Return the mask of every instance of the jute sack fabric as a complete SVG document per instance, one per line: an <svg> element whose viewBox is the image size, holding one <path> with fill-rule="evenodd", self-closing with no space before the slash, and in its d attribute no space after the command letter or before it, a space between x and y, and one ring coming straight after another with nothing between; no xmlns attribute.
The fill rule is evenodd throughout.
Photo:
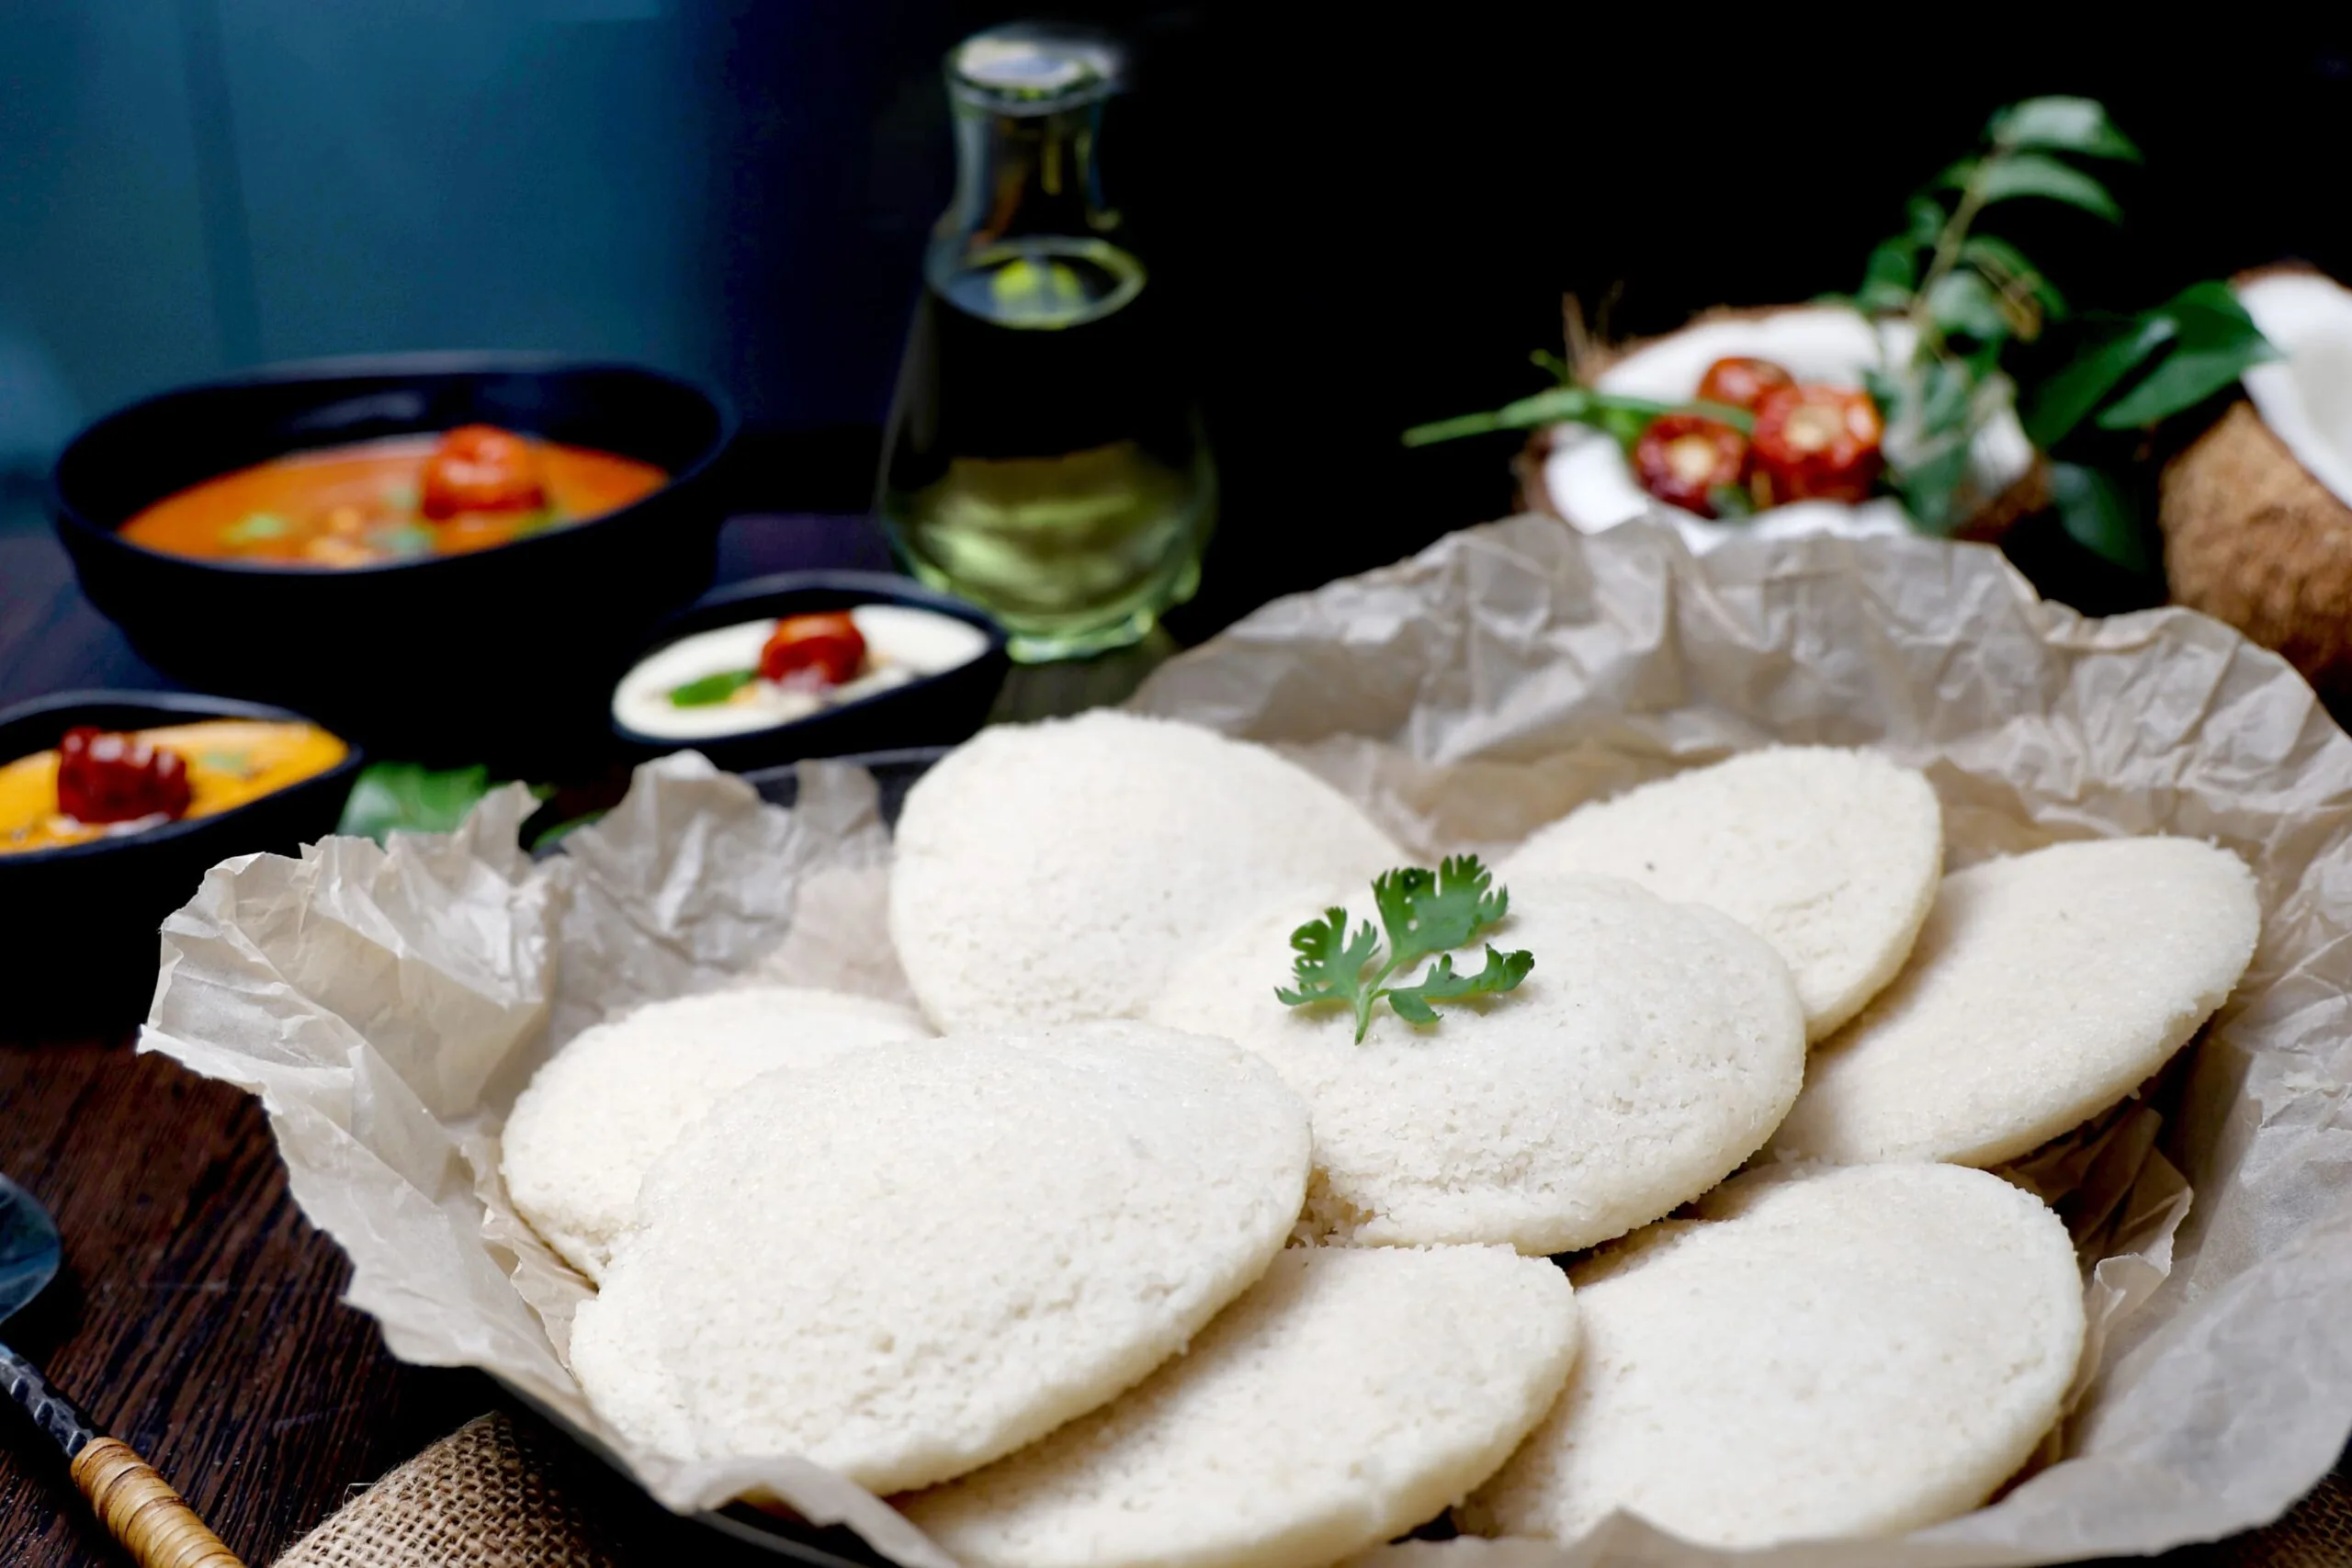
<svg viewBox="0 0 2352 1568"><path fill-rule="evenodd" d="M475 1419L390 1472L279 1556L274 1568L618 1568L620 1560L593 1540L587 1517L565 1492L561 1467L542 1433L523 1434L503 1414L492 1413ZM574 1468L594 1462L575 1458Z"/></svg>

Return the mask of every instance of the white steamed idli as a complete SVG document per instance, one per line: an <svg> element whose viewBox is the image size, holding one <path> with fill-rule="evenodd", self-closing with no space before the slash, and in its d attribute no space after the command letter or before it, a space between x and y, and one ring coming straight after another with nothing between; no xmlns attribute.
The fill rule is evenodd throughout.
<svg viewBox="0 0 2352 1568"><path fill-rule="evenodd" d="M1774 1143L1782 1156L1838 1161L1939 1160L1985 1166L2014 1158L2117 1103L2158 1069L2226 998L2253 955L2261 918L2253 875L2233 853L2192 839L2154 837L2072 842L1978 864L1947 877L1905 974L1858 1019L1814 1054L1804 1091Z"/></svg>
<svg viewBox="0 0 2352 1568"><path fill-rule="evenodd" d="M757 987L700 994L653 1003L581 1032L538 1069L517 1100L502 1133L502 1168L509 1197L535 1231L591 1280L601 1280L615 1244L634 1224L639 1187L647 1170L691 1124L735 1089L767 1071L816 1066L849 1049L929 1033L922 1020L905 1008L849 994L782 987Z"/></svg>
<svg viewBox="0 0 2352 1568"><path fill-rule="evenodd" d="M990 1461L1096 1406L1144 1378L1262 1274L1293 1226L1309 1165L1306 1108L1262 1062L1232 1045L1121 1021L1048 1032L875 1044L809 1070L757 1077L694 1125L646 1178L637 1228L616 1248L600 1295L578 1308L571 1346L573 1369L593 1406L628 1442L688 1461L797 1454L882 1494L936 1483Z"/></svg>
<svg viewBox="0 0 2352 1568"><path fill-rule="evenodd" d="M1365 880L1402 862L1403 855L1345 796L1271 750L1178 723L1099 710L1070 720L989 729L937 764L910 792L896 830L889 915L893 943L925 1013L944 1031L1137 1016L1158 990L1167 967L1188 944L1289 886Z"/></svg>
<svg viewBox="0 0 2352 1568"><path fill-rule="evenodd" d="M1986 1173L1943 1165L1900 1165L1750 1174L1708 1198L1697 1221L1665 1222L1608 1250L1574 1272L1585 1344L1564 1396L1534 1434L1459 1515L1476 1533L1577 1539L1619 1508L1693 1542L1732 1549L1788 1540L1888 1535L1938 1522L1975 1507L2026 1461L2059 1414L2085 1339L2081 1278L2065 1228L2040 1201Z"/></svg>
<svg viewBox="0 0 2352 1568"><path fill-rule="evenodd" d="M1805 1053L1803 1019L1786 967L1770 946L1724 914L1693 905L1670 905L1625 882L1600 878L1529 875L1509 885L1510 917L1487 941L1533 953L1533 971L1512 994L1440 1008L1441 1022L1417 1029L1381 1004L1361 1045L1346 1008L1286 1009L1273 994L1291 976L1290 931L1337 899L1295 897L1206 942L1176 972L1150 1012L1155 1021L1236 1041L1268 1058L1312 1106L1317 1165L1306 1230L1354 1244L1505 1243L1529 1254L1576 1250L1619 1235L1706 1191L1761 1147L1797 1095ZM1459 969L1476 971L1484 960L1476 949L1456 956ZM1356 919L1371 906L1367 889L1358 889Z"/></svg>
<svg viewBox="0 0 2352 1568"><path fill-rule="evenodd" d="M1669 900L1707 904L1743 922L1781 953L1793 976L1811 1039L1820 1040L1852 1016L1899 971L1936 894L1942 853L1941 808L1926 778L1872 751L1820 747L1779 747L1752 751L1582 807L1529 838L1498 870L1504 882L1533 873L1576 872L1624 877Z"/></svg>
<svg viewBox="0 0 2352 1568"><path fill-rule="evenodd" d="M1552 1404L1567 1375L1577 1346L1576 1306L1566 1275L1550 1262L1495 1247L1427 1249L1291 1248L1182 1356L1127 1394L1003 1461L899 1505L910 1519L967 1568L1285 1568L1331 1562L1401 1534L1440 1513L1495 1471Z"/></svg>

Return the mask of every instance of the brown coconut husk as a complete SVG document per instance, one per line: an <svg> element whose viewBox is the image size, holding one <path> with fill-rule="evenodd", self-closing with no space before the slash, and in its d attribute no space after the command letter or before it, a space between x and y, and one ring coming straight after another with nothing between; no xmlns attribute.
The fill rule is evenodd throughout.
<svg viewBox="0 0 2352 1568"><path fill-rule="evenodd" d="M2159 485L2159 519L2174 601L2221 619L2288 659L2339 713L2352 699L2352 510L2310 474L2248 402L2240 400L2164 469Z"/></svg>
<svg viewBox="0 0 2352 1568"><path fill-rule="evenodd" d="M1580 384L1587 385L1618 361L1686 330L1728 321L1758 321L1800 306L1712 307L1692 316L1677 333L1608 342L1593 334L1571 296L1564 301L1568 362ZM2047 460L2038 451L2026 471L1997 494L1968 513L1951 536L1969 541L1996 544L2018 523L2051 505ZM1544 468L1553 447L1553 426L1533 430L1512 460L1518 509L1560 518L1544 479Z"/></svg>

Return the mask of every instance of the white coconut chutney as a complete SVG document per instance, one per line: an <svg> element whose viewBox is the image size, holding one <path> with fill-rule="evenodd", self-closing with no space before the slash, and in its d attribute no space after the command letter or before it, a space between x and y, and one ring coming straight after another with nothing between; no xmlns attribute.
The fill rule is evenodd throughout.
<svg viewBox="0 0 2352 1568"><path fill-rule="evenodd" d="M708 677L757 669L763 649L779 623L767 617L689 635L650 654L628 673L615 689L610 709L616 721L641 736L685 741L743 734L782 726L928 676L956 669L985 654L989 641L983 630L955 616L906 605L868 603L847 611L867 648L865 667L854 680L820 689L753 679L723 701L681 707L670 699L674 689Z"/></svg>

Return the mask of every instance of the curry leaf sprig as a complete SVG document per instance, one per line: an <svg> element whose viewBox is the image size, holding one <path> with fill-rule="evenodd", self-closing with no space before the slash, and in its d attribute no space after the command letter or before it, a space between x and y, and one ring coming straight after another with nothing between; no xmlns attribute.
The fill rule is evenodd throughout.
<svg viewBox="0 0 2352 1568"><path fill-rule="evenodd" d="M1419 1026L1438 1021L1432 1004L1505 993L1516 988L1534 966L1530 952L1502 953L1487 942L1481 971L1457 975L1450 951L1466 946L1505 919L1510 897L1474 854L1443 859L1436 872L1410 866L1384 873L1372 883L1380 928L1366 919L1351 935L1347 910L1339 907L1292 932L1295 985L1275 993L1283 1005L1346 1004L1354 1012L1356 1043L1364 1040L1375 1004L1385 998L1396 1014ZM1387 981L1433 955L1437 960L1418 982L1390 986Z"/></svg>
<svg viewBox="0 0 2352 1568"><path fill-rule="evenodd" d="M2011 344L2030 344L2068 314L2066 301L2014 244L1978 230L1986 209L2019 198L2041 198L2117 223L2121 210L2101 180L2064 159L2137 163L2141 153L2094 99L2048 96L2010 105L1992 117L1976 149L1909 200L1905 230L1872 249L1851 304L1868 315L1905 319L1915 345L1908 364L1885 367L1867 379L1886 423L1890 481L1922 530L1948 534L1989 497L1973 493L1969 468L1975 433L2017 391L2004 369ZM2134 316L2086 315L2073 357L2027 389L2023 430L2034 447L2049 455L2086 419L2106 431L2141 430L2199 404L2276 353L2225 285L2208 280ZM2146 530L2111 479L2095 467L2053 457L2048 468L2051 498L2064 531L2086 548L2135 571L2150 568Z"/></svg>

